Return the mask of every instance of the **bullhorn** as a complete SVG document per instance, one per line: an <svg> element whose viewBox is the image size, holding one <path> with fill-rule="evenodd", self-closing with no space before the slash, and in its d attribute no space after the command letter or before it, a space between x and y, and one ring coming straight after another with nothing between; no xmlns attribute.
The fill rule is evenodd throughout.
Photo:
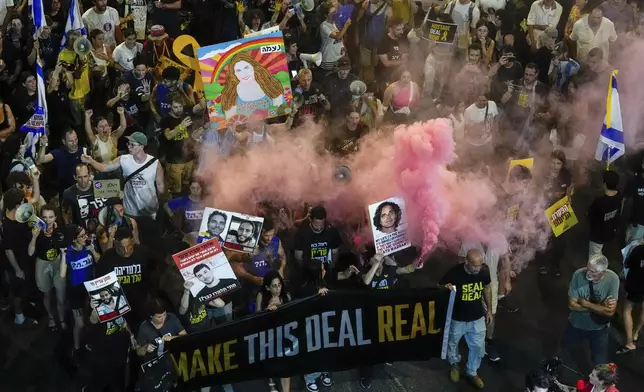
<svg viewBox="0 0 644 392"><path fill-rule="evenodd" d="M318 52L313 54L303 53L300 54L299 57L303 62L305 68L308 68L308 62L312 62L316 64L316 66L320 66L320 65L322 61L322 56L321 52Z"/></svg>
<svg viewBox="0 0 644 392"><path fill-rule="evenodd" d="M349 167L342 165L338 165L334 170L333 175L332 177L335 182L343 183L347 183L351 181L351 170Z"/></svg>
<svg viewBox="0 0 644 392"><path fill-rule="evenodd" d="M16 221L20 223L26 223L31 229L37 224L44 230L46 228L46 224L36 215L33 205L29 203L25 203L20 205L16 211Z"/></svg>
<svg viewBox="0 0 644 392"><path fill-rule="evenodd" d="M119 220L119 216L114 206L109 205L102 208L99 212L98 216L98 220L101 226L107 228Z"/></svg>
<svg viewBox="0 0 644 392"><path fill-rule="evenodd" d="M91 45L90 41L86 38L85 37L81 37L77 39L76 40L73 45L74 52L80 56L85 56L89 53L91 49Z"/></svg>
<svg viewBox="0 0 644 392"><path fill-rule="evenodd" d="M365 83L364 82L359 80L352 81L349 87L351 92L355 99L361 96L367 91L367 87Z"/></svg>

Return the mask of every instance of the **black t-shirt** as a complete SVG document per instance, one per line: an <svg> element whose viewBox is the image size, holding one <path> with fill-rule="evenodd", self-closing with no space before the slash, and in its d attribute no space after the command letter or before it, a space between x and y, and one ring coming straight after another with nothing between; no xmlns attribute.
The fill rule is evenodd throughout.
<svg viewBox="0 0 644 392"><path fill-rule="evenodd" d="M404 39L393 39L387 34L381 40L377 48L377 55L387 55L388 60L393 61L402 60L404 54L409 53L409 48ZM385 67L382 62L378 62L376 69L376 75L381 83L391 82L392 80L393 72L399 68L397 67Z"/></svg>
<svg viewBox="0 0 644 392"><path fill-rule="evenodd" d="M339 248L342 243L342 239L337 229L331 226L327 226L321 233L314 233L310 226L309 222L305 220L298 228L294 240L294 249L303 251L303 262L313 261L313 260L325 263L331 263L331 250Z"/></svg>
<svg viewBox="0 0 644 392"><path fill-rule="evenodd" d="M324 102L326 99L325 95L322 93L322 89L316 83L312 83L311 87L305 91L300 88L296 88L296 92L300 91L303 99L303 105L298 109L297 116L309 115L313 116L317 119L324 111Z"/></svg>
<svg viewBox="0 0 644 392"><path fill-rule="evenodd" d="M544 104L547 93L547 89L545 85L538 80L532 88L525 87L523 79L514 82L515 88L510 99L507 104L508 114L508 119L519 122L516 126L515 131L521 133L524 123L528 118L532 109L536 114L539 110L540 106Z"/></svg>
<svg viewBox="0 0 644 392"><path fill-rule="evenodd" d="M639 245L633 249L626 260L625 267L629 269L626 276L625 287L626 292L630 294L644 294L644 245Z"/></svg>
<svg viewBox="0 0 644 392"><path fill-rule="evenodd" d="M371 282L370 288L374 290L389 290L393 288L397 280L396 266L384 265L382 271L381 275L374 275L374 276ZM368 271L368 269L364 272Z"/></svg>
<svg viewBox="0 0 644 392"><path fill-rule="evenodd" d="M560 171L558 176L554 178L547 178L543 185L544 195L548 207L560 200L565 196L567 190L570 186L572 181L572 177L569 171L563 168Z"/></svg>
<svg viewBox="0 0 644 392"><path fill-rule="evenodd" d="M19 86L14 92L11 99L11 108L17 124L23 125L34 114L37 104L37 93L29 95L25 86Z"/></svg>
<svg viewBox="0 0 644 392"><path fill-rule="evenodd" d="M151 273L154 264L151 253L140 245L135 245L134 251L129 257L125 258L119 255L115 248L107 249L95 267L96 272L96 276L102 276L114 271L126 297L131 306L132 311L140 315L145 313L148 294L153 294L151 288L153 285Z"/></svg>
<svg viewBox="0 0 644 392"><path fill-rule="evenodd" d="M632 224L644 225L644 175L638 173L632 178L628 182L625 189L625 197L633 199L630 220Z"/></svg>
<svg viewBox="0 0 644 392"><path fill-rule="evenodd" d="M199 304L195 298L191 296L190 299L190 305L186 313L182 316L186 330L190 334L200 332L210 329L210 320L208 316L206 308L204 304Z"/></svg>
<svg viewBox="0 0 644 392"><path fill-rule="evenodd" d="M339 256L333 271L326 276L326 281L331 288L336 289L344 290L365 289L366 287L362 279L362 274L365 273L364 268L360 261L359 257L352 253L348 253ZM352 274L350 279L338 280L338 274L345 271L353 265L361 272L358 274ZM369 266L365 267L369 269Z"/></svg>
<svg viewBox="0 0 644 392"><path fill-rule="evenodd" d="M12 250L21 269L24 270L32 265L31 264L32 257L28 255L28 249L29 243L32 237L31 230L26 223L19 223L4 216L2 222L3 246L4 250Z"/></svg>
<svg viewBox="0 0 644 392"><path fill-rule="evenodd" d="M142 79L135 78L133 71L128 71L124 76L126 80L130 87L130 94L131 98L135 99L139 112L149 112L150 108L148 102L142 102L141 98L145 93L144 81L149 82L150 91L147 93L150 94L155 84L151 73L146 73Z"/></svg>
<svg viewBox="0 0 644 392"><path fill-rule="evenodd" d="M457 321L467 322L477 320L484 316L483 303L483 289L491 283L489 269L484 265L478 274L474 275L469 274L465 270L464 264L458 264L450 269L439 282L440 285L452 284L457 290L454 304L453 315L453 319Z"/></svg>
<svg viewBox="0 0 644 392"><path fill-rule="evenodd" d="M197 294L195 298L201 302L208 302L213 300L217 298L216 292L220 290L225 289L229 286L237 284L237 280L235 279L223 278L225 279L220 279L216 286L210 287L204 286Z"/></svg>
<svg viewBox="0 0 644 392"><path fill-rule="evenodd" d="M357 76L350 74L344 79L342 79L338 76L338 72L331 72L325 76L322 86L324 93L327 97L331 105L331 116L336 117L343 116L352 98L352 94L350 88L351 83L358 80Z"/></svg>
<svg viewBox="0 0 644 392"><path fill-rule="evenodd" d="M613 196L604 195L594 200L590 206L588 212L590 235L590 241L601 244L605 244L614 238L620 214L623 198L620 192Z"/></svg>
<svg viewBox="0 0 644 392"><path fill-rule="evenodd" d="M125 320L122 316L107 322L94 324L90 323L86 323L83 331L85 340L92 350L89 355L92 362L97 364L96 368L103 367L110 369L119 368L126 364L128 356L128 350L130 346L130 335L126 328Z"/></svg>
<svg viewBox="0 0 644 392"><path fill-rule="evenodd" d="M42 260L49 261L54 261L59 257L60 253L59 249L52 245L52 236L48 236L43 232L41 232L38 237L36 241L35 253L36 257Z"/></svg>
<svg viewBox="0 0 644 392"><path fill-rule="evenodd" d="M63 192L63 209L71 208L72 214L72 222L82 226L92 233L94 233L96 228L99 224L98 217L100 210L107 205L107 199L103 198L95 198L92 186L88 190L82 191L74 184Z"/></svg>
<svg viewBox="0 0 644 392"><path fill-rule="evenodd" d="M511 67L507 68L504 66L500 66L491 84L491 99L496 102L500 103L502 95L507 91L507 86L506 82L513 82L522 78L523 76L523 66L518 61L514 61Z"/></svg>
<svg viewBox="0 0 644 392"><path fill-rule="evenodd" d="M187 145L190 139L190 134L188 129L179 132L171 139L167 138L166 133L166 129L171 131L175 128L188 116L184 113L184 115L177 118L168 114L161 119L160 126L163 134L161 143L167 163L174 164L184 163L190 161L190 157L187 149Z"/></svg>
<svg viewBox="0 0 644 392"><path fill-rule="evenodd" d="M546 86L550 85L549 84L548 72L549 70L552 57L552 50L544 46L531 53L531 61L536 65L539 72L538 79L541 82Z"/></svg>
<svg viewBox="0 0 644 392"><path fill-rule="evenodd" d="M328 142L328 148L331 153L341 156L345 156L357 152L359 149L359 139L367 133L368 133L368 128L360 122L355 130L349 130L345 123L339 127L335 127L335 129L340 129L330 139Z"/></svg>
<svg viewBox="0 0 644 392"><path fill-rule="evenodd" d="M56 15L52 15L52 11L51 10L46 13L52 19L51 32L55 42L60 42L64 34L68 13L65 9L62 5Z"/></svg>
<svg viewBox="0 0 644 392"><path fill-rule="evenodd" d="M40 50L39 50L41 58L44 64L44 69L46 70L55 68L57 61L57 57L60 51L60 38L56 40L54 36L50 35L51 36L45 39L41 38L39 40Z"/></svg>

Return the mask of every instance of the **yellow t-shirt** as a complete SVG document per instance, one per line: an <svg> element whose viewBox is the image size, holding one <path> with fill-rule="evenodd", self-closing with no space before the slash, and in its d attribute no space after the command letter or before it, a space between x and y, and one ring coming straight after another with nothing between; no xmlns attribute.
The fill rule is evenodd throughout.
<svg viewBox="0 0 644 392"><path fill-rule="evenodd" d="M69 94L69 99L81 99L85 97L90 91L90 76L89 65L87 61L86 61L80 78L78 79L74 78L72 84L72 88ZM70 64L75 64L77 54L72 50L65 48L59 53L58 62L62 62Z"/></svg>
<svg viewBox="0 0 644 392"><path fill-rule="evenodd" d="M392 10L392 16L396 17L400 17L403 21L404 24L412 24L412 14L410 0L393 0L391 4Z"/></svg>

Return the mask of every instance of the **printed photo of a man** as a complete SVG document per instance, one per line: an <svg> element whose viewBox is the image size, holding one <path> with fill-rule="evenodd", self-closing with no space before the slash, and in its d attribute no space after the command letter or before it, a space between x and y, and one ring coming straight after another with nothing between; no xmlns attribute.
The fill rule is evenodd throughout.
<svg viewBox="0 0 644 392"><path fill-rule="evenodd" d="M373 217L373 225L379 232L387 234L396 232L400 223L402 216L402 211L398 204L390 201L385 201L378 206Z"/></svg>

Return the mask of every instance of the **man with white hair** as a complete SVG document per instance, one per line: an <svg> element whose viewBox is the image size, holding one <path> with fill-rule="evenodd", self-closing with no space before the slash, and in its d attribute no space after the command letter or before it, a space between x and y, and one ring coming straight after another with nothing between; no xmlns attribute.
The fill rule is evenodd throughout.
<svg viewBox="0 0 644 392"><path fill-rule="evenodd" d="M615 312L619 293L619 279L616 273L608 269L608 259L603 255L599 254L591 258L585 268L581 268L574 272L569 288L568 297L568 306L571 311L568 325L563 335L561 346L561 351L566 352L586 339L589 343L591 354L591 361L593 366L606 363L610 322Z"/></svg>

